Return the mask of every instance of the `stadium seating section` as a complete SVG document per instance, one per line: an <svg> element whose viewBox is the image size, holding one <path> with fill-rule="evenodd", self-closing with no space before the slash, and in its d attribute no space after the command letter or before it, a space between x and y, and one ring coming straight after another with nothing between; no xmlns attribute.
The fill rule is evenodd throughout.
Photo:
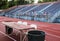
<svg viewBox="0 0 60 41"><path fill-rule="evenodd" d="M42 4L44 3L38 4L26 5L22 5L18 6L15 8L8 11L4 12L4 14L0 14L0 16L4 16L8 17L21 19L30 20L40 21L47 22L54 22L54 20L60 15L59 11L60 13L60 2L54 2L50 3L46 3Z"/></svg>

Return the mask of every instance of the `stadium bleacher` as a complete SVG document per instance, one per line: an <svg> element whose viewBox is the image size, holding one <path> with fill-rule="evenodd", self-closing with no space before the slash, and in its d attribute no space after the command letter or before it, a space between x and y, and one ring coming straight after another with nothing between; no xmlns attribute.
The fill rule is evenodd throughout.
<svg viewBox="0 0 60 41"><path fill-rule="evenodd" d="M60 11L60 2L52 2L53 4L51 5L51 3L46 3L46 4L38 4L38 5L33 4L33 5L24 5L24 6L18 6L15 9L13 9L12 10L5 13L5 16L13 18L26 19L26 20L35 20L35 21L52 22L55 20L55 16L54 15L56 15L57 13L59 14L58 12ZM40 12L42 9L44 9L42 12ZM49 6L48 8L46 8L47 6ZM49 6L50 4L51 6ZM45 7L46 9L44 9ZM52 17L53 16L53 17ZM51 19L52 18L52 19ZM50 20L50 21L49 21Z"/></svg>

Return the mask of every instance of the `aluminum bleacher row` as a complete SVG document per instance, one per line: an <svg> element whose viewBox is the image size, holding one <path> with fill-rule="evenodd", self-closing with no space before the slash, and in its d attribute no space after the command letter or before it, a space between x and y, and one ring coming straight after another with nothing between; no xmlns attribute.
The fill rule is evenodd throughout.
<svg viewBox="0 0 60 41"><path fill-rule="evenodd" d="M54 2L50 3L42 4L34 5L36 4L32 5L29 5L19 6L14 9L10 10L9 12L5 12L4 16L8 17L21 19L32 20L38 21L49 22L53 22L60 14L60 2Z"/></svg>

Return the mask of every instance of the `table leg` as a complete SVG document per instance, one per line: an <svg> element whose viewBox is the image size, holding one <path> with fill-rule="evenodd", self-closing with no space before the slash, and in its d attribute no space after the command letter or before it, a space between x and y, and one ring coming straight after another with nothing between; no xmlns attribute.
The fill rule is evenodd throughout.
<svg viewBox="0 0 60 41"><path fill-rule="evenodd" d="M6 32L6 34L11 34L13 31L13 29L8 26L5 26Z"/></svg>

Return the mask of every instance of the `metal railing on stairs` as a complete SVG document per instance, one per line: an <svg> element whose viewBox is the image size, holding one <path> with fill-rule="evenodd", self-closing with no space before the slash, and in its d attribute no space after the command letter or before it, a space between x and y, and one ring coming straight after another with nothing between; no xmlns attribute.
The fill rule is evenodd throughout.
<svg viewBox="0 0 60 41"><path fill-rule="evenodd" d="M39 6L34 6L34 7L29 10L28 9L25 13L24 11L24 14L38 7Z"/></svg>
<svg viewBox="0 0 60 41"><path fill-rule="evenodd" d="M52 3L50 4L41 10L37 12L41 12L45 10L54 4L55 3Z"/></svg>
<svg viewBox="0 0 60 41"><path fill-rule="evenodd" d="M53 22L55 19L56 18L60 15L60 11L59 11L57 12L56 12L54 16L53 16L47 21L49 22Z"/></svg>

